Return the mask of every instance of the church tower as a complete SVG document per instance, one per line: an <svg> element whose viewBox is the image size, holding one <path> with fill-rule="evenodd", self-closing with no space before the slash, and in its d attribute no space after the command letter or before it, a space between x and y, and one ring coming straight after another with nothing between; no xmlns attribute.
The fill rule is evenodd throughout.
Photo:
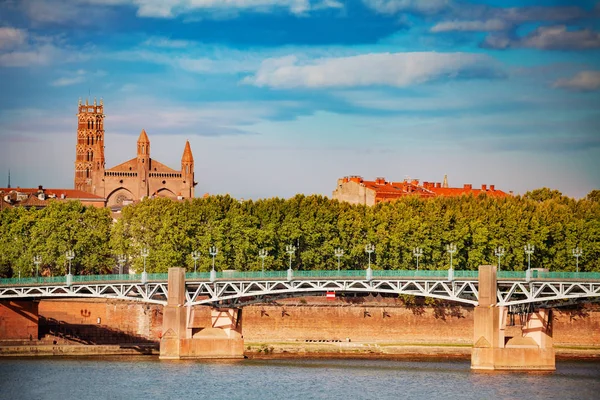
<svg viewBox="0 0 600 400"><path fill-rule="evenodd" d="M95 99L93 105L88 103L87 98L84 106L80 98L78 105L78 122L76 152L74 185L75 189L84 191L89 193L102 195L100 187L103 183L105 165L104 146L104 127L103 100L98 105Z"/></svg>
<svg viewBox="0 0 600 400"><path fill-rule="evenodd" d="M138 199L149 196L149 186L148 184L149 172L151 168L150 161L151 163L150 154L150 142L144 129L143 128L137 142L137 160L138 182Z"/></svg>
<svg viewBox="0 0 600 400"><path fill-rule="evenodd" d="M194 198L194 188L195 184L194 179L194 160L189 142L187 140L182 157L181 162L181 172L183 179L182 184L181 195L185 198Z"/></svg>

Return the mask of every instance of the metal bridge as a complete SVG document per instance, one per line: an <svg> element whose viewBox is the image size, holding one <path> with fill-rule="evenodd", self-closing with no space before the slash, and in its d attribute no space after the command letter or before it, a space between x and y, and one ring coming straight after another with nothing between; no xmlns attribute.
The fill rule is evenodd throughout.
<svg viewBox="0 0 600 400"><path fill-rule="evenodd" d="M397 270L289 271L249 272L226 271L214 273L186 273L186 301L184 306L207 305L222 307L241 307L248 304L268 302L287 297L298 297L335 292L339 294L363 293L422 296L472 305L478 305L478 272L454 270ZM83 298L103 298L145 302L166 305L168 292L167 274L147 274L143 275L87 275L66 277L7 279L0 279L0 299ZM500 271L497 277L497 306L512 306L522 304L534 303L538 306L549 306L566 301L574 302L600 300L600 273L569 273L532 271L528 272Z"/></svg>

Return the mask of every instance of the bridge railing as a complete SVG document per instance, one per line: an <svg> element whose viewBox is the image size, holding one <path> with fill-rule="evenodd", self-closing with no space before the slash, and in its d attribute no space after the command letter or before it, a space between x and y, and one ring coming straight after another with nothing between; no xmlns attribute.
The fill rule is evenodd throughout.
<svg viewBox="0 0 600 400"><path fill-rule="evenodd" d="M448 270L372 270L372 278L404 278L443 279L448 277ZM349 279L366 279L366 270L305 270L293 272L294 278L326 278ZM287 271L232 271L226 270L216 272L216 279L242 279L246 280L287 279ZM533 270L531 276L532 280L600 280L600 272L546 272ZM142 274L110 274L108 275L75 275L71 278L73 283L118 282L141 282ZM41 285L66 284L66 276L57 276L53 277L37 277L9 278L0 279L0 285ZM526 280L526 271L498 271L498 279L511 279ZM478 279L478 271L463 270L454 270L454 279ZM210 272L197 272L195 273L186 273L186 280L210 280ZM147 274L147 281L167 281L168 274L164 273Z"/></svg>

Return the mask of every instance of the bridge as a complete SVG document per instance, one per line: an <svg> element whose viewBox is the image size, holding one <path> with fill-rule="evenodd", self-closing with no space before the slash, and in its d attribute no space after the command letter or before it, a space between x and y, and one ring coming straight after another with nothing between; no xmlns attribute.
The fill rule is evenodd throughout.
<svg viewBox="0 0 600 400"><path fill-rule="evenodd" d="M273 301L282 298L324 294L328 292L345 293L377 293L428 297L477 306L479 297L478 271L444 270L346 270L340 271L285 271L253 272L227 271L211 273L185 273L185 306L207 305L215 306L241 307L252 303ZM0 280L0 299L47 298L103 298L138 301L166 305L168 297L168 274L128 274L124 275L89 275L73 276L69 279L65 276ZM600 273L585 273L533 271L529 274L525 271L500 271L497 275L497 307L505 307L531 303L547 307L564 300L577 301L600 297Z"/></svg>
<svg viewBox="0 0 600 400"><path fill-rule="evenodd" d="M562 304L600 299L600 273L578 273L534 271L496 271L496 266L481 266L479 271L443 270L393 270L293 271L246 272L230 271L186 274L184 268L171 268L168 274L69 276L42 278L0 279L0 300L16 299L29 300L44 298L100 298L130 300L164 305L161 358L219 358L242 357L244 351L241 320L241 312L244 306L254 303L274 301L281 298L320 295L330 292L343 293L374 293L430 297L474 306L474 345L472 353L472 369L527 369L552 370L556 367L552 343L552 319L550 307ZM522 338L508 338L504 333L509 306L527 305ZM200 331L190 327L194 306L210 306L212 318L211 326Z"/></svg>

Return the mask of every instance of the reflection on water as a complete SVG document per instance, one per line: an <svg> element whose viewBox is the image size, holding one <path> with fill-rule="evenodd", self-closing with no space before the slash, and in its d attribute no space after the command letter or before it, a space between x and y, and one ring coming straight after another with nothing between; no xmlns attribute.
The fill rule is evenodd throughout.
<svg viewBox="0 0 600 400"><path fill-rule="evenodd" d="M152 357L111 357L107 358L58 358L0 359L0 399L145 399L287 399L468 399L600 399L600 362L559 362L555 373L543 373L471 372L469 361L421 361L317 359L313 360L280 360L161 361Z"/></svg>

